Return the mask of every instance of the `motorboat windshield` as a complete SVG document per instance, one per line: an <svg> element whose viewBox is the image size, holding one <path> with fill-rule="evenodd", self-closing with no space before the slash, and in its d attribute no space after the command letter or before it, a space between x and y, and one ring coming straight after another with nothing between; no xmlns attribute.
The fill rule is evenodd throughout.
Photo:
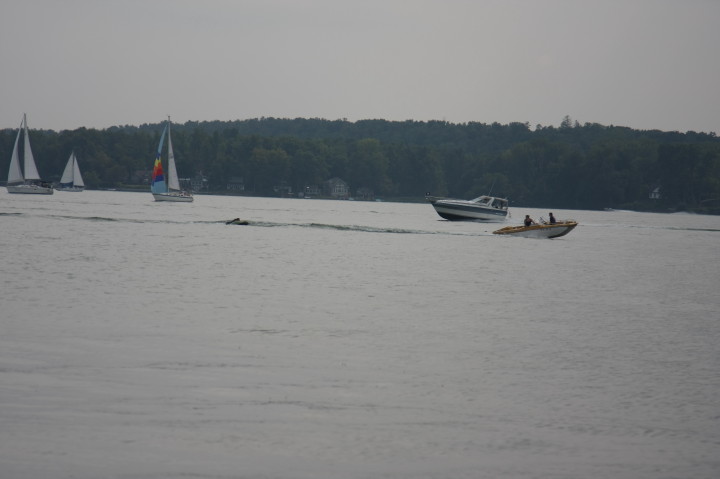
<svg viewBox="0 0 720 479"><path fill-rule="evenodd" d="M484 195L471 200L471 202L490 207L501 209L506 209L508 205L507 200Z"/></svg>

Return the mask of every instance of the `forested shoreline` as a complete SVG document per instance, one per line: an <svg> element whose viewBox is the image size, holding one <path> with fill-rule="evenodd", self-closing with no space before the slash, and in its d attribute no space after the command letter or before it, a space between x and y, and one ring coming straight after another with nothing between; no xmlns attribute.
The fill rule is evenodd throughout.
<svg viewBox="0 0 720 479"><path fill-rule="evenodd" d="M322 184L331 178L340 178L349 185L351 197L361 190L379 198L402 201L421 201L425 194L469 198L490 192L506 197L516 206L574 209L631 209L647 211L688 211L720 215L720 141L714 133L668 132L586 123L582 125L566 116L559 127L519 123L501 124L469 123L457 124L441 121L418 121L294 119L264 118L223 122L219 121L173 124L173 146L180 176L204 178L203 193L236 194L238 190L228 190L230 181L242 181L242 194L257 196L295 195ZM121 126L101 130L82 128L70 131L29 130L37 167L45 179L57 181L72 150L77 154L87 188L144 188L164 123ZM1 175L6 175L17 130L0 130Z"/></svg>

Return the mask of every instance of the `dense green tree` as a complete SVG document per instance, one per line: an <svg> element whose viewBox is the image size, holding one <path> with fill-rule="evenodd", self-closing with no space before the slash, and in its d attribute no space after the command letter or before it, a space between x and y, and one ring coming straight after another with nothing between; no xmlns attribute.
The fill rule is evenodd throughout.
<svg viewBox="0 0 720 479"><path fill-rule="evenodd" d="M260 147L256 147L251 154L248 163L247 175L245 177L246 185L250 186L252 191L264 195L272 194L275 186L283 185L287 183L290 178L290 156L283 150L278 148L270 149Z"/></svg>
<svg viewBox="0 0 720 479"><path fill-rule="evenodd" d="M384 195L393 192L393 186L391 181L387 174L388 172L389 162L380 142L375 139L370 138L360 140L354 143L350 156L351 160L348 173L355 187L364 187L373 189L378 194Z"/></svg>
<svg viewBox="0 0 720 479"><path fill-rule="evenodd" d="M327 164L328 152L328 147L322 143L314 141L309 143L301 142L296 140L297 144L290 154L291 158L290 182L296 191L303 191L307 186L318 185L328 178L328 173L329 169Z"/></svg>
<svg viewBox="0 0 720 479"><path fill-rule="evenodd" d="M353 190L367 186L380 196L421 200L426 193L442 196L471 197L491 192L508 197L513 205L564 208L624 207L665 211L681 208L697 211L720 213L720 142L714 133L646 131L587 122L583 125L566 115L558 127L539 125L532 131L527 123L487 124L474 122L454 124L443 121L332 120L263 118L230 122L191 122L173 125L173 142L178 169L185 178L201 174L208 178L212 191L224 192L230 177L244 178L247 194L277 195L276 187L284 185L297 192L336 176L348 182ZM57 182L71 150L77 153L86 183L90 188L142 186L153 163L164 122L134 126L118 126L103 130L81 128L70 131L30 130L37 166L43 176ZM0 130L0 168L6 172L17 129ZM661 199L649 199L651 190L660 187Z"/></svg>

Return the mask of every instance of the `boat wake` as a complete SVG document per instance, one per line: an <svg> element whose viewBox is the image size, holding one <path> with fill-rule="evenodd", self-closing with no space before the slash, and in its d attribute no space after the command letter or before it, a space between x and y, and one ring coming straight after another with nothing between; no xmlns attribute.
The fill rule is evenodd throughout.
<svg viewBox="0 0 720 479"><path fill-rule="evenodd" d="M244 221L243 225L261 227L289 227L312 228L341 231L349 231L371 233L402 234L422 234L431 235L436 234L458 236L490 236L488 232L475 233L434 231L398 228L391 228L375 227L363 225L345 225L314 223L284 223Z"/></svg>
<svg viewBox="0 0 720 479"><path fill-rule="evenodd" d="M333 229L341 231L356 231L374 233L385 233L408 234L433 234L433 232L418 230L414 230L398 228L380 228L367 226L353 225L336 225L313 223L301 224L297 226L326 229Z"/></svg>
<svg viewBox="0 0 720 479"><path fill-rule="evenodd" d="M582 227L592 228L596 227L603 228L609 228L616 227L620 228L643 229L673 231L719 232L720 232L720 229L716 228L702 228L692 227L670 226L647 225L627 224L595 223L584 223Z"/></svg>
<svg viewBox="0 0 720 479"><path fill-rule="evenodd" d="M189 225L193 224L210 225L264 227L285 227L308 228L342 231L373 233L423 235L467 236L474 237L485 237L492 236L492 232L484 231L448 231L426 230L386 227L378 227L363 225L347 225L316 223L298 223L245 220L233 224L226 219L222 220L183 220L161 219L142 219L123 217L93 216L59 215L52 215L42 214L33 216L51 219L89 221L87 222L105 222L139 224L162 224ZM0 216L23 216L27 213L0 213Z"/></svg>

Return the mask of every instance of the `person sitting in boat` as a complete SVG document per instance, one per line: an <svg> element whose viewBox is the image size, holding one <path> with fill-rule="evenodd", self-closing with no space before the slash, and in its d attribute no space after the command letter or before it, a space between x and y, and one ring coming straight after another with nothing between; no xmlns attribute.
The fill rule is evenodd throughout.
<svg viewBox="0 0 720 479"><path fill-rule="evenodd" d="M524 220L524 225L527 227L536 224L534 220L528 215L527 214Z"/></svg>
<svg viewBox="0 0 720 479"><path fill-rule="evenodd" d="M549 215L549 223L552 225L557 223L557 221L552 212L550 212Z"/></svg>

